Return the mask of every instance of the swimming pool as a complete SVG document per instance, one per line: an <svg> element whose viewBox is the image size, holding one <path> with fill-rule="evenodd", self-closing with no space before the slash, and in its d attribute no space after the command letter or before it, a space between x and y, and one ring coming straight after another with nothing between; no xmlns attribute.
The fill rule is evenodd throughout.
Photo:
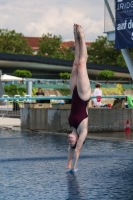
<svg viewBox="0 0 133 200"><path fill-rule="evenodd" d="M121 142L87 139L83 147L78 164L79 171L75 174L65 173L65 167L67 159L67 148L66 137L58 134L24 133L9 130L0 130L0 131L0 199L5 200L19 200L23 199L34 200L54 200L58 199L63 200L106 200L114 200L119 199L124 200L133 199L133 143L127 142Z"/></svg>

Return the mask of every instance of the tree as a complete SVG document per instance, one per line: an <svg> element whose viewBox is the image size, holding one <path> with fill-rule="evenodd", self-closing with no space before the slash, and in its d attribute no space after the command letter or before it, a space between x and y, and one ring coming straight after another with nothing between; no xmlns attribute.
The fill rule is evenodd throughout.
<svg viewBox="0 0 133 200"><path fill-rule="evenodd" d="M59 75L64 81L64 83L66 83L66 79L69 79L70 77L70 73L64 72L66 73L60 73Z"/></svg>
<svg viewBox="0 0 133 200"><path fill-rule="evenodd" d="M120 54L119 56L118 54L117 61L117 65L120 66L126 67L126 63L122 54Z"/></svg>
<svg viewBox="0 0 133 200"><path fill-rule="evenodd" d="M18 94L17 87L16 85L12 84L10 85L5 85L4 88L6 94L10 96L14 96L14 95Z"/></svg>
<svg viewBox="0 0 133 200"><path fill-rule="evenodd" d="M71 50L64 47L60 47L60 50L61 54L60 52L59 56L60 59L69 60L74 60L74 52Z"/></svg>
<svg viewBox="0 0 133 200"><path fill-rule="evenodd" d="M32 73L30 71L26 70L18 70L20 69L16 70L12 73L15 75L15 76L23 78L28 78L32 77Z"/></svg>
<svg viewBox="0 0 133 200"><path fill-rule="evenodd" d="M120 66L127 67L126 63L122 54L122 52L119 56L118 54L117 61L117 65ZM133 49L129 49L130 54L133 60Z"/></svg>
<svg viewBox="0 0 133 200"><path fill-rule="evenodd" d="M103 36L98 36L98 37L95 42L94 42L90 45L92 46L87 49L88 53L88 62L100 64L117 65L117 58L120 54L121 56L121 51L119 50L114 49L114 42L110 41L107 41L107 38Z"/></svg>
<svg viewBox="0 0 133 200"><path fill-rule="evenodd" d="M21 54L27 54L31 55L32 54L32 50L29 44L27 39L25 39L22 33L18 33L14 30L11 30L11 31L7 29L0 29L0 52L16 53Z"/></svg>
<svg viewBox="0 0 133 200"><path fill-rule="evenodd" d="M109 79L114 77L114 72L110 70L102 70L102 71L98 73L98 76L102 78L105 78L107 81L107 83Z"/></svg>
<svg viewBox="0 0 133 200"><path fill-rule="evenodd" d="M74 58L74 54L71 50L61 46L62 42L62 37L60 36L56 36L49 33L45 34L44 33L42 37L39 41L39 50L38 55L45 57L54 58L64 59L68 60L72 60Z"/></svg>
<svg viewBox="0 0 133 200"><path fill-rule="evenodd" d="M27 88L23 87L18 88L16 85L12 84L10 85L5 85L4 88L6 94L12 97L15 95L20 94L18 95L24 96L26 93L26 89Z"/></svg>
<svg viewBox="0 0 133 200"><path fill-rule="evenodd" d="M18 70L20 69L16 70L12 73L15 75L15 76L23 78L28 78L32 77L32 75L30 71L26 70Z"/></svg>

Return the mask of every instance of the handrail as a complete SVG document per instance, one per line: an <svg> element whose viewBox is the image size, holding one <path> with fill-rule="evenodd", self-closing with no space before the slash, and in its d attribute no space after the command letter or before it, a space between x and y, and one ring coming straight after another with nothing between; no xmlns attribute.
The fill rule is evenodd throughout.
<svg viewBox="0 0 133 200"><path fill-rule="evenodd" d="M99 96L102 98L115 98L113 99L122 98L122 99L125 98L127 97L124 95L109 95L107 96ZM98 98L95 96L91 96L91 99Z"/></svg>
<svg viewBox="0 0 133 200"><path fill-rule="evenodd" d="M10 100L8 101L12 100L16 101L17 100L21 100L19 101L26 100L54 100L52 99L57 100L70 100L71 98L71 96L45 96L43 97L25 97L15 98L11 97L5 98L0 98L0 100ZM101 98L116 98L114 99L119 98L126 98L126 96L124 95L111 95L109 96L101 96ZM96 96L91 96L90 99L98 98Z"/></svg>

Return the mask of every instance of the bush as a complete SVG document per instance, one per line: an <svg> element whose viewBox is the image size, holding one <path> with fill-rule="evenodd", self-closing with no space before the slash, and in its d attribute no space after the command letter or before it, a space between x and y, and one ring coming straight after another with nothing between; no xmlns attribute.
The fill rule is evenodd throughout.
<svg viewBox="0 0 133 200"><path fill-rule="evenodd" d="M117 84L116 87L116 88L122 92L123 94L124 89L122 85L121 84Z"/></svg>
<svg viewBox="0 0 133 200"><path fill-rule="evenodd" d="M65 88L65 89L64 89L61 88L57 90L62 94L62 96L72 95L71 94L71 93L70 89Z"/></svg>
<svg viewBox="0 0 133 200"><path fill-rule="evenodd" d="M26 93L26 88L22 87L18 88L15 84L10 84L12 85L8 85L4 86L5 93L10 96L13 97L13 96L18 94L19 95L24 96Z"/></svg>
<svg viewBox="0 0 133 200"><path fill-rule="evenodd" d="M30 71L26 70L21 70L17 69L19 70L15 70L13 74L18 77L27 78L33 77L32 76L32 75Z"/></svg>
<svg viewBox="0 0 133 200"><path fill-rule="evenodd" d="M26 88L22 87L18 88L18 94L22 96L25 96L26 92Z"/></svg>
<svg viewBox="0 0 133 200"><path fill-rule="evenodd" d="M123 93L123 91L119 88L115 87L117 88L101 88L103 95L122 95Z"/></svg>
<svg viewBox="0 0 133 200"><path fill-rule="evenodd" d="M110 70L103 70L98 73L98 77L105 78L107 80L108 80L114 77L114 72Z"/></svg>
<svg viewBox="0 0 133 200"><path fill-rule="evenodd" d="M32 88L32 96L36 96L35 95L38 90L38 88Z"/></svg>

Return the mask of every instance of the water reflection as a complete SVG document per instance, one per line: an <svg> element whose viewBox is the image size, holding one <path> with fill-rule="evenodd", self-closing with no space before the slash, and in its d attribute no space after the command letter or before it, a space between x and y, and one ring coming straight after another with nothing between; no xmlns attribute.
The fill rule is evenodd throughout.
<svg viewBox="0 0 133 200"><path fill-rule="evenodd" d="M78 182L76 175L73 173L68 173L67 176L68 193L68 196L66 200L75 200L73 199L78 200L82 200L83 198L81 193L81 189Z"/></svg>
<svg viewBox="0 0 133 200"><path fill-rule="evenodd" d="M130 133L125 133L125 136L126 140L131 140L131 133L129 132Z"/></svg>
<svg viewBox="0 0 133 200"><path fill-rule="evenodd" d="M128 133L124 132L107 132L109 133L103 132L103 133L101 132L99 133L89 133L88 136L89 138L94 139L104 139L112 141L112 140L115 141L113 140L118 141L129 141L133 142L133 132L126 132Z"/></svg>

